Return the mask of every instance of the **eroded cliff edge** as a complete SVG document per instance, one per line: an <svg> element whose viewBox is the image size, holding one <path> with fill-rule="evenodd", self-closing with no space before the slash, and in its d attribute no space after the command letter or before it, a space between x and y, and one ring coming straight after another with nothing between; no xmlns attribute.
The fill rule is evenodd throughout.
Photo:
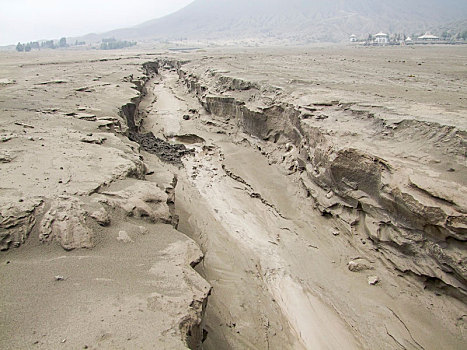
<svg viewBox="0 0 467 350"><path fill-rule="evenodd" d="M442 289L465 301L466 293L466 263L465 244L467 228L466 178L467 132L459 125L449 125L399 113L382 106L331 100L317 101L312 97L295 98L274 86L237 78L234 73L214 67L207 67L194 60L193 64L167 59L160 61L160 65L170 69L176 69L180 79L197 98L208 112L224 119L226 131L233 134L244 133L253 137L253 146L259 148L273 163L282 163L294 177L298 178L322 215L338 218L345 228L349 241L371 257L381 258L400 272L420 278L428 288L434 287Z"/></svg>

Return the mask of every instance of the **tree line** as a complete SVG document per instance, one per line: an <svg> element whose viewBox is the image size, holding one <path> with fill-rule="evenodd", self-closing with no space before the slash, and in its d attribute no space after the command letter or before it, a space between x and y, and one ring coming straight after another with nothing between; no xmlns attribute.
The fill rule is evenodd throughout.
<svg viewBox="0 0 467 350"><path fill-rule="evenodd" d="M57 41L52 40L48 40L40 42L37 41L25 43L18 42L15 49L19 52L29 52L34 49L38 50L43 49L50 49L65 48L71 46L77 46L87 44L83 41L77 41L73 44L69 45L65 37L64 37ZM134 41L118 40L114 38L107 38L102 40L100 46L96 47L102 50L110 50L119 49L134 46L138 43Z"/></svg>
<svg viewBox="0 0 467 350"><path fill-rule="evenodd" d="M43 49L50 49L65 48L69 46L65 37L62 37L57 43L53 40L48 40L40 42L37 41L25 43L18 42L15 49L19 52L29 52L34 49L38 50ZM81 45L85 45L85 42L76 40L75 46Z"/></svg>
<svg viewBox="0 0 467 350"><path fill-rule="evenodd" d="M107 39L102 39L102 44L101 42L100 49L103 50L109 50L120 49L128 47L135 46L137 43L133 41L118 41L114 38L105 38Z"/></svg>
<svg viewBox="0 0 467 350"><path fill-rule="evenodd" d="M453 40L467 40L467 30L465 30L461 32L455 32L450 30L447 30L443 31L440 37L444 40L452 41Z"/></svg>

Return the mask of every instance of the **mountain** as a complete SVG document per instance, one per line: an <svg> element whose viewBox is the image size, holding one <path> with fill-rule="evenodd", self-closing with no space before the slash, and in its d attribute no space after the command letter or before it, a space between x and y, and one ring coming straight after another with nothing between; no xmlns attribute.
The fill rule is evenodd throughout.
<svg viewBox="0 0 467 350"><path fill-rule="evenodd" d="M433 28L438 28L447 23L467 19L467 1L463 0L197 0L179 11L165 17L149 21L135 27L116 30L95 37L114 37L120 39L143 40L171 40L184 38L190 40L207 40L269 39L288 40L298 42L336 41L347 40L350 34L366 37L370 33L382 31L390 33L422 33Z"/></svg>

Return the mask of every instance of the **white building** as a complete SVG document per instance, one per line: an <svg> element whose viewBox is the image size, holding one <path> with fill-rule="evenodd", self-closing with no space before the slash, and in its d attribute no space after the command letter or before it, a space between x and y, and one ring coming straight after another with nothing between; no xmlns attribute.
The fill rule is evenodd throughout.
<svg viewBox="0 0 467 350"><path fill-rule="evenodd" d="M357 36L353 34L350 36L350 42L357 42Z"/></svg>
<svg viewBox="0 0 467 350"><path fill-rule="evenodd" d="M378 44L379 45L384 45L388 43L389 41L389 35L381 32L379 33L374 35L374 42Z"/></svg>
<svg viewBox="0 0 467 350"><path fill-rule="evenodd" d="M418 36L418 40L427 41L434 41L439 40L439 37L438 37L427 33L423 35L419 37Z"/></svg>

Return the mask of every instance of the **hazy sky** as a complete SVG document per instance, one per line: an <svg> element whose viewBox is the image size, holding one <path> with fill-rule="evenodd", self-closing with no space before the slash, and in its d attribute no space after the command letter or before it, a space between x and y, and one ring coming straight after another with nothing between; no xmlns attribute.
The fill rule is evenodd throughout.
<svg viewBox="0 0 467 350"><path fill-rule="evenodd" d="M61 37L76 36L96 32L102 32L138 24L148 20L164 16L185 6L194 0L0 0L0 45L5 45L44 39L57 39Z"/></svg>

